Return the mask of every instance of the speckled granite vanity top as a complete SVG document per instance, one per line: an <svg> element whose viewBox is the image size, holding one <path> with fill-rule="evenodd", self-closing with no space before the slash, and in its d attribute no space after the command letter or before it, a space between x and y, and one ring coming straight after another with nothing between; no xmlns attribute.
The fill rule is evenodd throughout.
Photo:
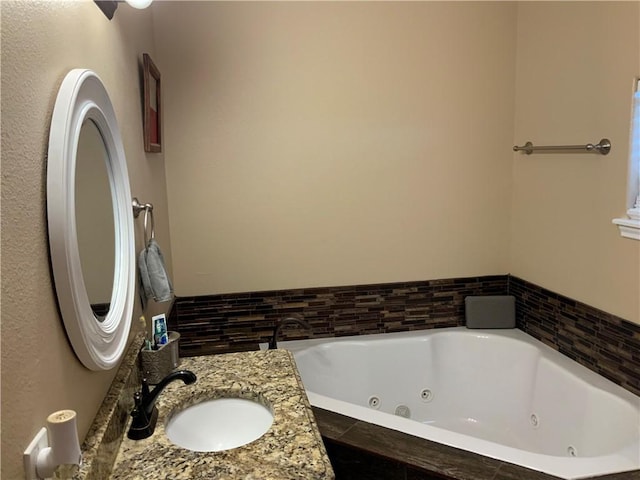
<svg viewBox="0 0 640 480"><path fill-rule="evenodd" d="M199 379L192 385L184 385L181 381L173 382L162 392L157 403L159 415L155 432L150 438L134 441L124 437L111 475L111 479L176 479L249 479L254 480L333 479L334 475L291 354L284 350L271 350L187 358L183 359L180 368L193 371ZM231 397L255 399L268 406L273 411L274 421L270 429L260 438L246 445L226 451L205 453L192 451L173 445L165 435L165 423L174 411L205 400L222 397Z"/></svg>

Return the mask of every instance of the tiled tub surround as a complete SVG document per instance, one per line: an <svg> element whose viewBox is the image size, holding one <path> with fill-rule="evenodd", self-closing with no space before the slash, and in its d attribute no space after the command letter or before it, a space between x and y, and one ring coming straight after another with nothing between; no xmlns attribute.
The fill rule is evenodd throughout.
<svg viewBox="0 0 640 480"><path fill-rule="evenodd" d="M175 302L169 320L170 329L181 333L180 352L182 356L257 349L259 344L268 341L276 320L293 313L300 313L312 325L314 337L328 337L413 330L464 325L464 297L471 295L506 295L508 286L508 276L490 276L368 285L253 292L192 297L179 297ZM289 340L308 337L308 332L288 326L281 331L280 338Z"/></svg>
<svg viewBox="0 0 640 480"><path fill-rule="evenodd" d="M280 337L284 340L368 334L458 326L464 326L464 298L469 295L515 295L516 301L517 327L548 345L636 394L640 396L640 326L510 275L491 276L341 287L316 288L189 297L181 297L176 300L169 319L170 328L181 333L180 354L184 356L233 351L256 350L259 343L268 341L276 320L292 313L301 313L312 326L312 333L293 327L282 329Z"/></svg>
<svg viewBox="0 0 640 480"><path fill-rule="evenodd" d="M538 339L565 355L635 394L640 396L640 325L629 322L615 316L510 275L508 293L516 297L516 316L518 328Z"/></svg>
<svg viewBox="0 0 640 480"><path fill-rule="evenodd" d="M154 434L146 439L135 441L124 438L110 478L128 480L229 479L292 480L307 479L312 480L333 479L334 475L307 399L290 353L282 349L263 352L245 352L183 359L181 367L195 372L199 380L192 385L185 385L178 381L166 386L157 403L159 414ZM221 452L195 452L173 445L166 436L164 425L173 412L204 400L222 397L232 397L264 400L274 414L274 422L268 431L260 438L244 446Z"/></svg>

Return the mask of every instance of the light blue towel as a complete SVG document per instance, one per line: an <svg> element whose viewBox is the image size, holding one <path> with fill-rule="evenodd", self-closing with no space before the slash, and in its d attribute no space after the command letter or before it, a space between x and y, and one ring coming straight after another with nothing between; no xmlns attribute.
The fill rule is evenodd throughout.
<svg viewBox="0 0 640 480"><path fill-rule="evenodd" d="M155 239L151 238L148 243L146 248L141 251L139 257L139 267L142 289L143 309L148 298L152 298L157 302L165 302L173 299L173 288L171 282L167 273L163 256L159 246Z"/></svg>

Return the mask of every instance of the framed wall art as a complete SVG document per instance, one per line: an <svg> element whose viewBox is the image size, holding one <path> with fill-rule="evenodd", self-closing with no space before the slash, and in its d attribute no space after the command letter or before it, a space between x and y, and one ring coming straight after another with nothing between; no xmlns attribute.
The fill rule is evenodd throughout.
<svg viewBox="0 0 640 480"><path fill-rule="evenodd" d="M143 53L143 67L144 71L143 75L144 113L143 118L144 140L144 148L146 152L151 152L156 153L162 151L162 141L161 76L159 71L148 54Z"/></svg>

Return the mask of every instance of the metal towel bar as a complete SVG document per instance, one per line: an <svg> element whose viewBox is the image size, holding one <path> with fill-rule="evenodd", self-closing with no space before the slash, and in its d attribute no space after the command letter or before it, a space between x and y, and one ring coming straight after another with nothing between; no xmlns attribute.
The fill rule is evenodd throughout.
<svg viewBox="0 0 640 480"><path fill-rule="evenodd" d="M608 154L611 148L611 141L603 137L598 144L574 145L552 146L534 146L530 141L526 142L524 146L514 146L513 151L522 151L529 155L530 154L537 151L578 151L597 152L603 155Z"/></svg>
<svg viewBox="0 0 640 480"><path fill-rule="evenodd" d="M134 197L132 201L133 213L135 218L137 218L141 212L144 212L144 243L147 247L149 240L147 233L148 229L148 219L150 219L151 229L151 234L150 238L153 239L155 238L155 230L153 212L153 205L149 203L143 204L139 203L138 199Z"/></svg>

